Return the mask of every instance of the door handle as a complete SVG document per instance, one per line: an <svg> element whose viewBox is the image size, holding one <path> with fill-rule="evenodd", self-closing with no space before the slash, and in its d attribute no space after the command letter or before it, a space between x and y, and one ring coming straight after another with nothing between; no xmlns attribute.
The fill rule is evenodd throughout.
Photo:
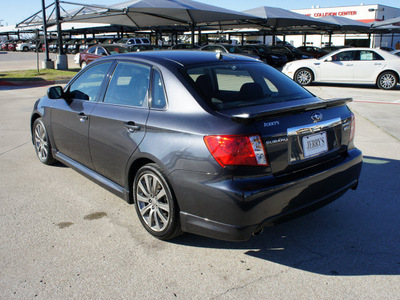
<svg viewBox="0 0 400 300"><path fill-rule="evenodd" d="M83 112L81 113L78 114L78 115L80 122L84 122L88 119L88 115L87 117Z"/></svg>
<svg viewBox="0 0 400 300"><path fill-rule="evenodd" d="M346 64L346 66L353 66L353 64Z"/></svg>
<svg viewBox="0 0 400 300"><path fill-rule="evenodd" d="M131 122L126 122L125 125L126 128L129 133L135 133L133 132L138 131L140 130L140 126L136 125L135 122L129 121Z"/></svg>
<svg viewBox="0 0 400 300"><path fill-rule="evenodd" d="M382 65L382 63L375 63L375 65Z"/></svg>

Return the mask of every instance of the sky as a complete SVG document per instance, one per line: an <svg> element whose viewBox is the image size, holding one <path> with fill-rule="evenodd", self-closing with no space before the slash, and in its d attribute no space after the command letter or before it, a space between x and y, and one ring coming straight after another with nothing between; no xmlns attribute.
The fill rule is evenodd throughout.
<svg viewBox="0 0 400 300"><path fill-rule="evenodd" d="M380 4L400 8L400 1L398 0L346 0L288 0L284 1L280 0L251 0L247 1L241 0L198 0L196 1L233 10L241 11L262 6L267 6L278 7L286 9L301 9L310 8L313 6L327 7L348 6L359 5L363 2L365 5L372 4ZM0 25L13 25L20 22L41 10L42 2L41 0L2 0L2 4L0 4ZM68 0L68 2L109 5L124 2L123 0ZM61 5L67 10L75 8L74 6ZM49 5L55 2L52 0L45 0L45 4Z"/></svg>

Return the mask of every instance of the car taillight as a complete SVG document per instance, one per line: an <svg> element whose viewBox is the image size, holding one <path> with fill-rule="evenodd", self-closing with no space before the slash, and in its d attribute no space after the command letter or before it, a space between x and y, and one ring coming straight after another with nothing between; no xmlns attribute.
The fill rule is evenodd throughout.
<svg viewBox="0 0 400 300"><path fill-rule="evenodd" d="M349 141L352 141L354 139L355 133L355 116L352 112L351 115L351 123L350 134Z"/></svg>
<svg viewBox="0 0 400 300"><path fill-rule="evenodd" d="M221 166L223 167L231 165L266 166L268 165L264 148L260 136L257 135L253 136L242 136L222 135L220 136L205 136L204 139L206 145L212 155Z"/></svg>

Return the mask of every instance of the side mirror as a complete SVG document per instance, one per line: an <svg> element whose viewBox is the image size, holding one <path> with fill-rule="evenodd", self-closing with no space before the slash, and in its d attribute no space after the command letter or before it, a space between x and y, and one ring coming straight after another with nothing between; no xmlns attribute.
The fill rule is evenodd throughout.
<svg viewBox="0 0 400 300"><path fill-rule="evenodd" d="M55 87L50 87L47 92L47 97L50 99L59 99L64 98L65 94L62 87L60 86L53 86Z"/></svg>
<svg viewBox="0 0 400 300"><path fill-rule="evenodd" d="M332 57L328 57L325 61L326 62L332 62L332 60L333 62Z"/></svg>

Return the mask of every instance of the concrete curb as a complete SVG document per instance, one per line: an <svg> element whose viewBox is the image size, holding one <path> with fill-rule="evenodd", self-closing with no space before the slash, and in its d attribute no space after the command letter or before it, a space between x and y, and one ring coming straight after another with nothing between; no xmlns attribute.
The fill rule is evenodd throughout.
<svg viewBox="0 0 400 300"><path fill-rule="evenodd" d="M37 86L56 85L61 85L66 84L70 81L69 80L65 80L45 81L20 81L10 80L12 81L2 80L0 78L0 86Z"/></svg>

